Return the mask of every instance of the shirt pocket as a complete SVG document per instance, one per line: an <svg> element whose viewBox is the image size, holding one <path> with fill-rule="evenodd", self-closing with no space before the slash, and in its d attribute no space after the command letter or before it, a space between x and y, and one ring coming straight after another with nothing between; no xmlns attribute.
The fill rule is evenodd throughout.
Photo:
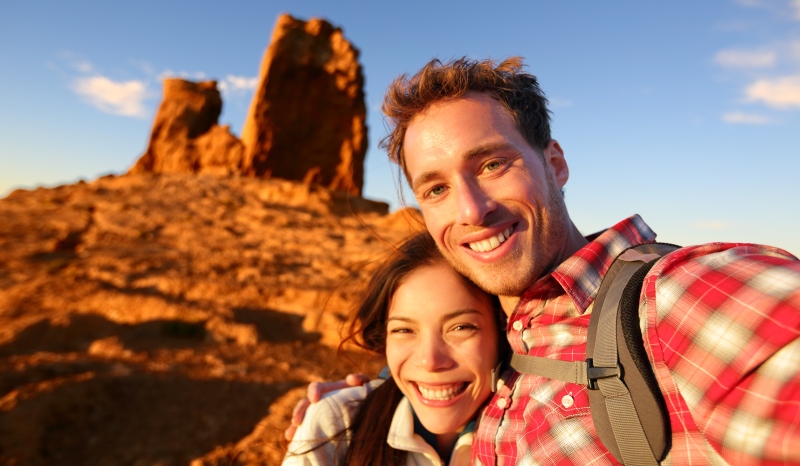
<svg viewBox="0 0 800 466"><path fill-rule="evenodd" d="M588 392L588 388L585 386L557 381L548 381L531 391L530 396L541 409L540 415L546 420L547 424L552 425L560 420L590 416L591 412L589 405Z"/></svg>

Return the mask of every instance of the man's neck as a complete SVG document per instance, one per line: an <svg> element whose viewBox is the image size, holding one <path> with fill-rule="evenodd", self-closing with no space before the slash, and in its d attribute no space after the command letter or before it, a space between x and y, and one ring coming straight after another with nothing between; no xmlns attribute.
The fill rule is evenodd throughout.
<svg viewBox="0 0 800 466"><path fill-rule="evenodd" d="M582 235L572 222L570 222L569 240L564 243L563 249L557 259L552 265L553 269L549 273L557 267L564 261L570 257L590 242ZM522 296L498 296L501 306L508 317L510 317Z"/></svg>
<svg viewBox="0 0 800 466"><path fill-rule="evenodd" d="M520 296L498 296L501 306L508 317L510 317L520 299Z"/></svg>

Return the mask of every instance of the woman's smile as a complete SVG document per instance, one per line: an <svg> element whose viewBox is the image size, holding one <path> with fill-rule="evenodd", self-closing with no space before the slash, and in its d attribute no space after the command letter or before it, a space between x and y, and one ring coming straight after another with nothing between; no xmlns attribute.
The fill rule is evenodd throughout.
<svg viewBox="0 0 800 466"><path fill-rule="evenodd" d="M445 263L423 266L410 273L398 287L390 303L387 322L386 355L392 376L399 388L411 403L415 413L424 427L436 435L460 432L469 423L491 393L491 370L497 365L499 335L496 322L498 312L487 295L480 291Z"/></svg>
<svg viewBox="0 0 800 466"><path fill-rule="evenodd" d="M453 400L464 392L467 386L467 382L463 382L455 384L438 385L428 386L416 381L415 385L423 401L446 401Z"/></svg>

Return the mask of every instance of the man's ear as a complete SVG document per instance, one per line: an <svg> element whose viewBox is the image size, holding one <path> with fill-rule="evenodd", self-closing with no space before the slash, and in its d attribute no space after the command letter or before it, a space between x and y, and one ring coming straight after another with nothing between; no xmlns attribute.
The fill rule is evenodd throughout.
<svg viewBox="0 0 800 466"><path fill-rule="evenodd" d="M565 158L564 153L557 140L553 139L548 144L544 151L544 158L552 171L558 187L563 188L569 177L569 169Z"/></svg>

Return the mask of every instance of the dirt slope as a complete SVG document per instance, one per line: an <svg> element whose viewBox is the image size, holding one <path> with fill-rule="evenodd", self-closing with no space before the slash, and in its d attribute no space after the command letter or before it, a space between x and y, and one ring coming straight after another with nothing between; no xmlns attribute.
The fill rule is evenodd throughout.
<svg viewBox="0 0 800 466"><path fill-rule="evenodd" d="M55 188L15 192L0 201L0 465L183 465L278 464L283 454L282 432L291 409L310 380L338 378L354 369L375 373L382 363L352 350L337 357L338 331L375 263L413 230L406 219L419 228L419 218L413 210L386 215L386 205L285 181L189 175L128 175Z"/></svg>

